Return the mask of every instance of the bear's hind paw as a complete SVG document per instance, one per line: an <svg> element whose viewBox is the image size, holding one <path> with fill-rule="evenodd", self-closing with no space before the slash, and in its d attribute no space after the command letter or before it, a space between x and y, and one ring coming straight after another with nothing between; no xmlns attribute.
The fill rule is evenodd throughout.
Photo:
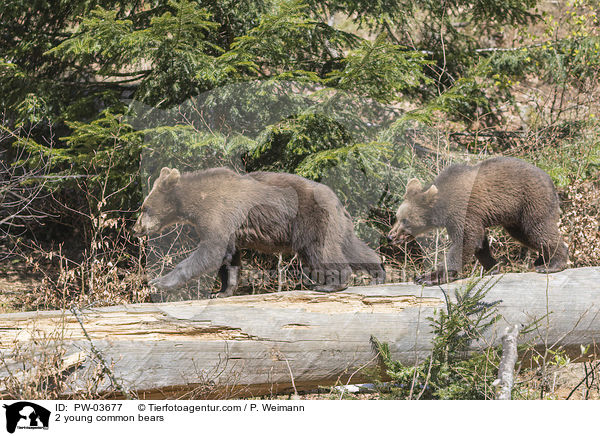
<svg viewBox="0 0 600 436"><path fill-rule="evenodd" d="M341 285L337 284L339 285L317 285L312 287L311 290L318 292L330 293L337 292L344 290L348 288L348 285Z"/></svg>
<svg viewBox="0 0 600 436"><path fill-rule="evenodd" d="M426 286L432 286L439 285L449 282L448 278L449 276L451 281L456 276L456 272L452 271L448 271L448 275L444 270L436 270L422 275L415 278L414 281L416 284L420 284Z"/></svg>
<svg viewBox="0 0 600 436"><path fill-rule="evenodd" d="M543 274L547 274L559 272L565 269L567 265L549 265L547 266L545 265L535 266L535 272Z"/></svg>

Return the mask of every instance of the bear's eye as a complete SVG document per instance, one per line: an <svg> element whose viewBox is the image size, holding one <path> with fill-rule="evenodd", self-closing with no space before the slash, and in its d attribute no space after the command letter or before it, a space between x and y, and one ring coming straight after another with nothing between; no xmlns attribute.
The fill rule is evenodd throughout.
<svg viewBox="0 0 600 436"><path fill-rule="evenodd" d="M401 221L402 225L406 225L404 226L408 225L408 219L404 218Z"/></svg>

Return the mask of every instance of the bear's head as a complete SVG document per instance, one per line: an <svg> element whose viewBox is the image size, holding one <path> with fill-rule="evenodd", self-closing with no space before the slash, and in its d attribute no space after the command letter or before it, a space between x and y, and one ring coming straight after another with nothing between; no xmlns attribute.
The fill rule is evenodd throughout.
<svg viewBox="0 0 600 436"><path fill-rule="evenodd" d="M396 220L387 238L389 242L396 244L405 242L414 237L426 232L432 228L431 222L432 212L432 208L438 196L438 188L433 184L424 192L421 182L417 179L411 179L407 184L405 198L399 207L396 214Z"/></svg>
<svg viewBox="0 0 600 436"><path fill-rule="evenodd" d="M133 233L139 236L144 234L149 235L157 234L170 225L176 224L179 220L177 208L176 198L174 194L175 189L180 179L180 172L176 169L172 169L165 167L161 170L159 178L155 181L152 189L144 201L141 208L141 213L133 228Z"/></svg>

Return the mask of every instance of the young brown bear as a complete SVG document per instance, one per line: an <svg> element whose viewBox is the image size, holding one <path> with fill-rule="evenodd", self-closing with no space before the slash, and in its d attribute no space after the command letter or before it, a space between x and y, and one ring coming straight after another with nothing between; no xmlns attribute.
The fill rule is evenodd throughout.
<svg viewBox="0 0 600 436"><path fill-rule="evenodd" d="M519 159L506 157L496 157L472 166L459 164L450 166L439 174L432 184L424 188L416 178L408 182L404 201L397 211L395 223L387 237L390 242L397 243L439 227L446 227L451 243L445 262L441 263L434 272L425 274L415 279L415 282L430 285L443 283L455 278L462 269L463 263L474 254L485 270L490 270L498 263L491 255L489 244L485 229L492 226L503 226L511 236L526 246L540 254L534 265L539 273L554 272L564 269L568 260L568 249L558 230L559 212L559 200L551 178L542 170Z"/></svg>
<svg viewBox="0 0 600 436"><path fill-rule="evenodd" d="M136 234L155 234L176 223L187 223L194 227L199 238L198 247L191 256L180 263L169 274L153 279L150 284L165 290L175 289L203 273L218 269L221 280L220 296L230 296L236 287L241 263L240 249L254 249L264 253L297 253L308 271L315 290L330 292L345 289L352 270L367 270L377 283L383 283L385 275L379 256L355 235L351 218L333 191L326 186L292 174L260 172L241 175L225 168L216 168L181 175L177 169L163 168L151 191L143 203L140 215L133 229Z"/></svg>

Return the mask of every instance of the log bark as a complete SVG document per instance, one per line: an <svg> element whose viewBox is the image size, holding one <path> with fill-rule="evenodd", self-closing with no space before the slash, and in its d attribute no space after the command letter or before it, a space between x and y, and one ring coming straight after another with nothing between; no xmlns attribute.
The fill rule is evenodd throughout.
<svg viewBox="0 0 600 436"><path fill-rule="evenodd" d="M431 349L432 333L427 318L445 307L445 303L464 282L456 282L440 287L423 287L407 283L349 288L345 291L331 294L300 291L171 303L127 305L77 311L81 324L70 311L55 311L0 314L0 351L5 364L0 371L0 378L15 368L14 353L27 347L65 347L65 356L76 362L66 365L75 384L98 362L97 354L102 356L118 384L141 398L173 398L206 385L221 387L231 395L261 395L289 390L293 385L298 391L336 383L347 384L367 381L360 369L377 363L370 341L371 336L389 344L394 358L410 366L428 357ZM528 334L519 336L519 342L541 347L563 347L572 358L580 357L581 345L600 344L600 266L567 270L549 275L533 273L503 275L487 294L486 301L501 301L498 309L503 318L481 343L473 344L473 349L498 344L505 326L528 325L537 320L536 327Z"/></svg>

